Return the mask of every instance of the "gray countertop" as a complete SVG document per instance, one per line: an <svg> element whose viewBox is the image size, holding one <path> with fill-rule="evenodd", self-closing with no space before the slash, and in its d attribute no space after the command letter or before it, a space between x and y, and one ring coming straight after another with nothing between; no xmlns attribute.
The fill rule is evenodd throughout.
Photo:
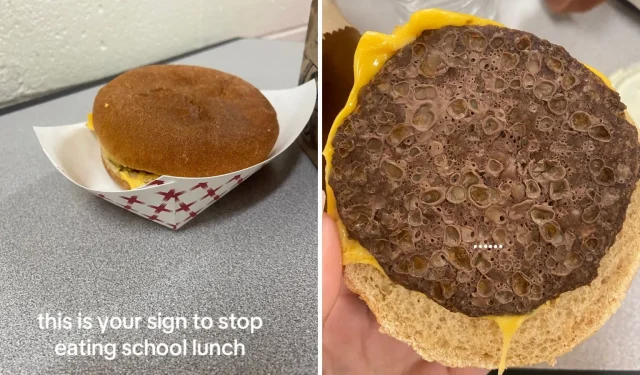
<svg viewBox="0 0 640 375"><path fill-rule="evenodd" d="M32 126L50 126L74 123L85 120L99 86L87 89L0 115L0 312L0 374L112 373L165 374L200 373L249 374L317 374L317 170L296 144L180 230L175 232L127 212L76 187L56 171L39 147ZM212 67L238 75L262 89L296 87L303 49L302 43L255 40L239 40L183 58L176 62ZM196 314L217 318L233 313L238 316L260 316L264 321L264 326L253 334L227 330L196 331L192 329L167 334L154 330L115 330L102 335L99 331L61 330L39 330L37 315L44 312L98 316L189 316ZM54 355L54 345L59 342L139 342L145 340L170 343L194 338L204 342L229 342L236 338L245 345L246 355L235 357L119 357L111 361L98 357L63 357Z"/></svg>

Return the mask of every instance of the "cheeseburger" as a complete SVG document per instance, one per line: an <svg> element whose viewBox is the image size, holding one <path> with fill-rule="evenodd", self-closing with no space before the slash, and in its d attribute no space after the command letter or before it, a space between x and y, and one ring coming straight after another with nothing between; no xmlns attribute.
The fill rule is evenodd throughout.
<svg viewBox="0 0 640 375"><path fill-rule="evenodd" d="M278 136L279 129L275 110L258 89L238 77L212 69L182 65L157 65L142 67L125 72L100 89L95 99L92 113L89 117L88 127L95 131L102 148L102 162L110 176L124 189L136 189L163 175L182 177L209 177L238 171L264 161L268 156Z"/></svg>
<svg viewBox="0 0 640 375"><path fill-rule="evenodd" d="M640 146L636 127L625 117L625 106L604 76L573 58L565 49L526 32L507 28L491 21L438 10L424 10L413 15L410 22L389 35L366 33L356 49L355 84L347 105L334 122L326 148L328 211L339 224L346 285L368 304L384 332L411 345L424 359L455 367L501 368L551 362L592 334L616 311L639 265L640 196L637 190Z"/></svg>

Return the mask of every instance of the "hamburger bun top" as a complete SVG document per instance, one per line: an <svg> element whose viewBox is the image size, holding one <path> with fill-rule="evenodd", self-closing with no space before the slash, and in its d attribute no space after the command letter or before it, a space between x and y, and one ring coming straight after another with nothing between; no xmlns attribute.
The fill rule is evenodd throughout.
<svg viewBox="0 0 640 375"><path fill-rule="evenodd" d="M104 150L118 163L132 169L146 171L154 174L184 177L207 177L234 172L265 161L277 140L279 130L275 110L258 89L238 77L212 69L194 66L178 65L155 65L134 69L123 73L101 88L95 99L93 109L93 122L96 133Z"/></svg>

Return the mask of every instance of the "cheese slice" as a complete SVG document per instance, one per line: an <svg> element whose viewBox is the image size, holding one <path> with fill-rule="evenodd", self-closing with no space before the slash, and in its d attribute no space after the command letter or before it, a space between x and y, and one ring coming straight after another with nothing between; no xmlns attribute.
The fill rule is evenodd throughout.
<svg viewBox="0 0 640 375"><path fill-rule="evenodd" d="M479 18L474 16L436 9L426 9L414 13L406 24L396 28L392 34L388 35L375 32L368 32L363 35L359 42L354 55L354 85L345 106L335 119L331 128L323 154L326 161L325 175L328 182L332 167L331 161L334 151L332 142L338 128L344 120L348 116L356 109L359 90L369 82L395 52L415 40L424 30L437 29L445 26L492 25L500 27L505 26L492 20ZM343 265L355 263L368 264L376 268L386 275L384 271L373 255L355 240L349 237L346 228L339 218L334 194L332 189L327 183L326 188L327 212L337 223L343 254ZM496 322L502 332L503 341L499 371L501 375L506 367L506 360L511 340L520 326L541 308L526 315L510 316L490 316L482 318ZM584 63L584 65L604 81L606 85L611 88L611 83L603 74Z"/></svg>
<svg viewBox="0 0 640 375"><path fill-rule="evenodd" d="M126 181L129 185L131 189L136 189L145 185L154 180L160 176L142 171L134 171L136 172L125 170L121 170L119 173L119 177Z"/></svg>
<svg viewBox="0 0 640 375"><path fill-rule="evenodd" d="M503 336L502 343L501 355L498 370L498 375L502 375L506 368L506 360L511 341L517 331L523 323L535 313L535 311L529 314L514 316L490 316L485 318L495 322L499 327Z"/></svg>
<svg viewBox="0 0 640 375"><path fill-rule="evenodd" d="M95 131L95 129L93 123L93 118L92 113L89 113L87 116L87 121L86 125L91 131Z"/></svg>

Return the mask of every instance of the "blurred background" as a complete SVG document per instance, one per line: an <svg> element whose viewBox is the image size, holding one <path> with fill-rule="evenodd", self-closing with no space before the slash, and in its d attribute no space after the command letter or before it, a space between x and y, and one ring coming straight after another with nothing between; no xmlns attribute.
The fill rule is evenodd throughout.
<svg viewBox="0 0 640 375"><path fill-rule="evenodd" d="M110 76L131 68L160 61L237 37L258 37L304 42L311 0L218 0L214 1L190 0L97 1L93 0L1 0L0 6L0 103L1 108L64 88Z"/></svg>

